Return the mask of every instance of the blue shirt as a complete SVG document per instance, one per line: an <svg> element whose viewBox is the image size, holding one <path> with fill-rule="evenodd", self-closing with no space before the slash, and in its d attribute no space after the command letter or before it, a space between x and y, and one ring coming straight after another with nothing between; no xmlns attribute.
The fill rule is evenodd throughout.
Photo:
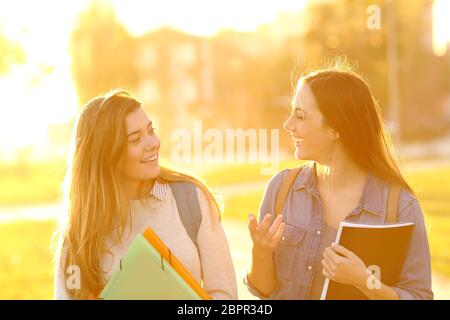
<svg viewBox="0 0 450 320"><path fill-rule="evenodd" d="M244 280L247 287L252 294L263 299L309 299L314 277L321 275L314 274L318 264L321 264L320 247L324 229L324 224L322 204L317 186L317 180L314 163L304 166L294 182L284 204L282 212L286 226L284 232L284 236L274 251L274 261L277 285L273 292L267 297L262 296L248 281L246 276ZM433 299L433 293L431 287L431 268L429 247L423 215L417 199L409 191L402 189L400 193L397 222L413 222L415 226L408 251L399 282L392 288L399 294L400 299ZM371 224L385 224L389 184L368 173L361 199L358 206L346 217L345 221L357 222ZM267 185L262 203L259 212L259 223L267 213L275 213L275 204L277 193L283 177L289 170L283 170L272 178Z"/></svg>

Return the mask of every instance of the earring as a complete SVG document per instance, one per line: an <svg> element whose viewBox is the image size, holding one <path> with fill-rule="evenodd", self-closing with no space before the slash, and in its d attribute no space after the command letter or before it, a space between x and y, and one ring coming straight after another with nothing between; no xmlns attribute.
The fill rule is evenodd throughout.
<svg viewBox="0 0 450 320"><path fill-rule="evenodd" d="M340 137L339 133L335 130L334 129L330 129L332 134L333 134L334 138L337 139Z"/></svg>

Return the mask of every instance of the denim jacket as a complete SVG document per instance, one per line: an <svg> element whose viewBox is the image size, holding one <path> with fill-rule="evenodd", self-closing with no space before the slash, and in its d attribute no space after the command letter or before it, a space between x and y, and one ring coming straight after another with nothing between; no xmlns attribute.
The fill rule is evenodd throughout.
<svg viewBox="0 0 450 320"><path fill-rule="evenodd" d="M305 165L296 178L286 199L282 212L286 225L283 238L274 251L274 262L276 273L276 289L267 297L262 296L248 281L246 275L244 282L251 293L256 296L263 299L308 299L316 265L322 263L318 253L324 226L322 204L318 190L314 163ZM429 247L423 215L418 201L409 191L402 189L400 193L397 222L413 222L415 226L406 258L399 281L393 288L399 295L400 299L433 299L433 293L431 287L431 272ZM357 222L369 224L385 224L388 191L390 186L370 173L367 178L359 205L346 217L346 221ZM281 181L287 170L283 170L272 178L266 188L264 197L259 210L260 223L266 214L275 212L275 201Z"/></svg>

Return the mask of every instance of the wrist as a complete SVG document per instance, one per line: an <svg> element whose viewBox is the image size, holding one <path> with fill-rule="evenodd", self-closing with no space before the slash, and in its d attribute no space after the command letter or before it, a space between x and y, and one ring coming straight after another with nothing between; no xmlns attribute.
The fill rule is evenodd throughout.
<svg viewBox="0 0 450 320"><path fill-rule="evenodd" d="M365 291L369 289L368 284L368 277L370 276L370 272L366 269L364 271L360 271L362 272L355 278L354 286L361 291Z"/></svg>
<svg viewBox="0 0 450 320"><path fill-rule="evenodd" d="M263 251L256 249L253 246L252 252L252 256L254 260L258 260L258 261L271 259L273 254L273 251Z"/></svg>

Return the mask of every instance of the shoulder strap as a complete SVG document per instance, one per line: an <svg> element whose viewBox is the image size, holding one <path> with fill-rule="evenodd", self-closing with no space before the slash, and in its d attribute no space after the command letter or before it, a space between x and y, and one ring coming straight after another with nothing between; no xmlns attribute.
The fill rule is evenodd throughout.
<svg viewBox="0 0 450 320"><path fill-rule="evenodd" d="M281 214L284 204L290 189L297 176L302 169L302 167L297 167L288 171L283 178L276 198L275 209L275 214L277 215ZM391 185L388 192L387 212L386 217L386 223L393 223L397 222L397 215L399 198L401 187L398 185Z"/></svg>
<svg viewBox="0 0 450 320"><path fill-rule="evenodd" d="M202 218L200 206L198 199L196 187L192 182L170 182L169 184L171 188L176 201L177 206L180 217L184 227L194 244L197 245L197 237L199 229L201 224Z"/></svg>
<svg viewBox="0 0 450 320"><path fill-rule="evenodd" d="M391 185L388 192L387 210L386 217L386 223L393 223L397 222L397 214L398 208L399 198L401 187L398 185Z"/></svg>
<svg viewBox="0 0 450 320"><path fill-rule="evenodd" d="M301 166L289 170L284 176L282 179L280 187L277 194L275 206L275 215L277 216L282 213L281 212L283 208L284 204L285 201L291 187L297 176L302 169L302 166Z"/></svg>

